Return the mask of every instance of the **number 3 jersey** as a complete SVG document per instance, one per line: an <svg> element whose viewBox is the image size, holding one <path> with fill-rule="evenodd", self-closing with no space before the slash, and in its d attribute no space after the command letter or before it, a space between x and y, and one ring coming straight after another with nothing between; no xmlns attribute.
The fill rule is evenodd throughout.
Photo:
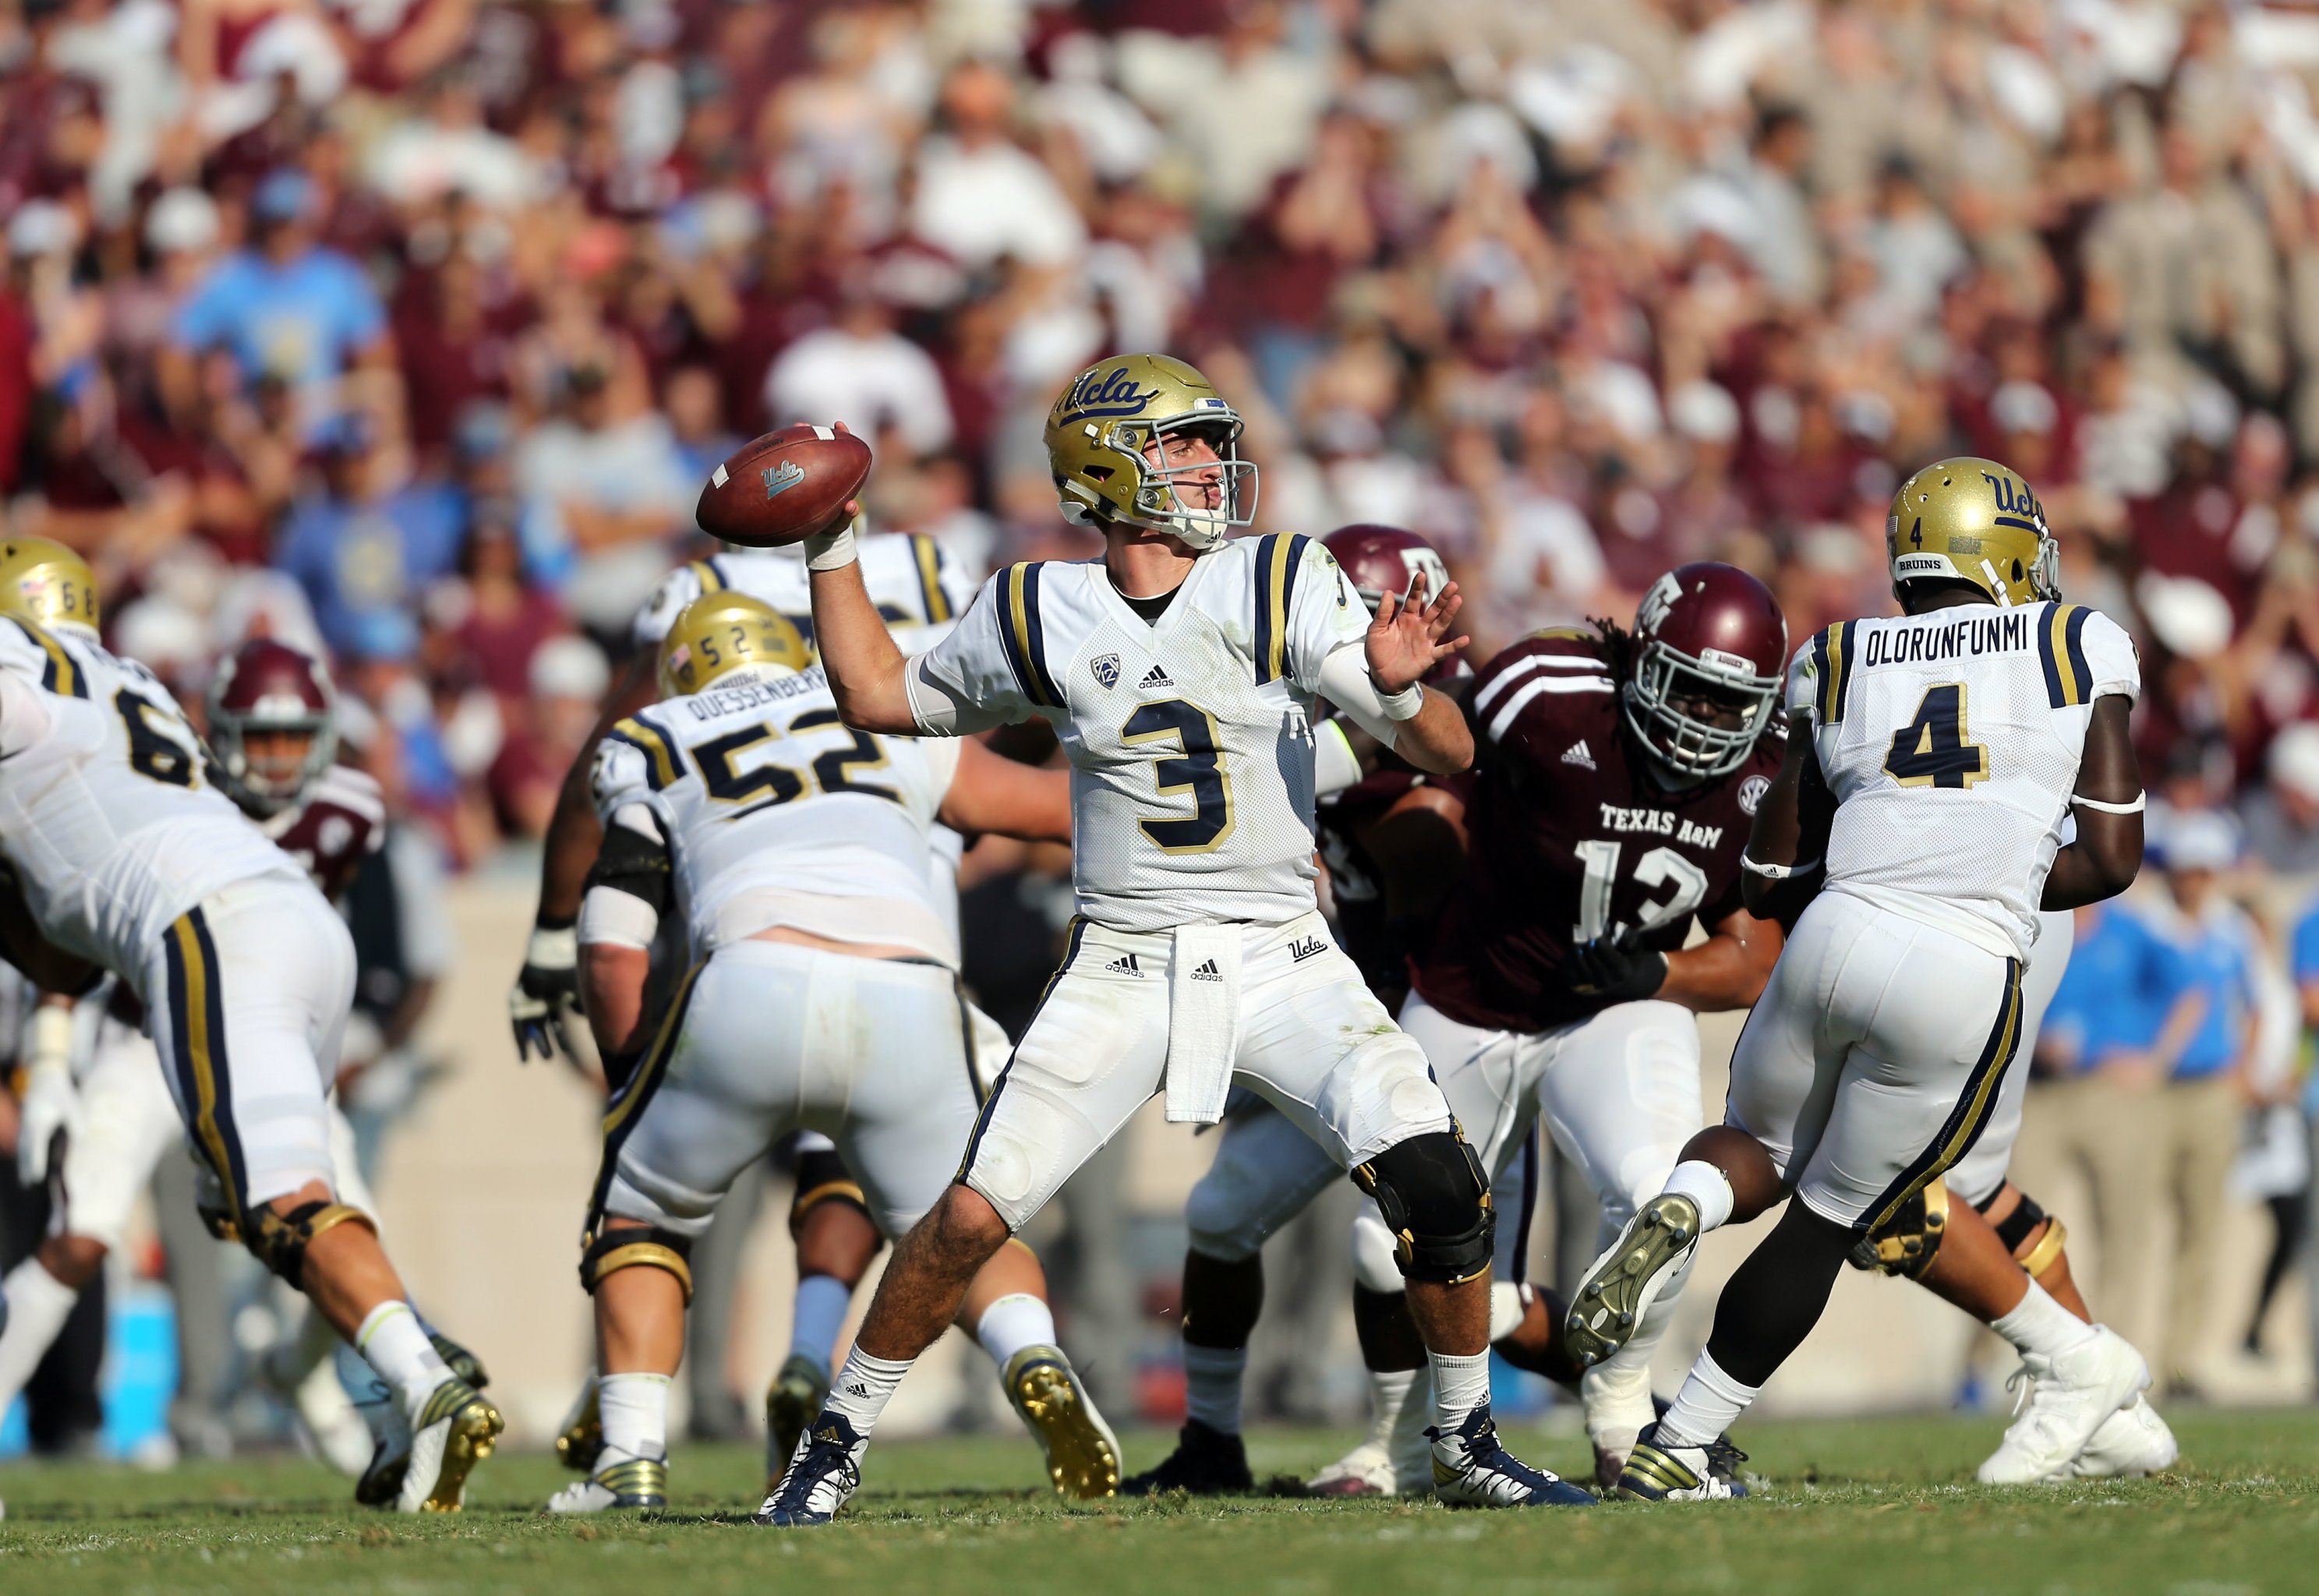
<svg viewBox="0 0 2319 1596"><path fill-rule="evenodd" d="M1683 947L1695 918L1711 926L1740 909L1739 861L1754 813L1777 770L1782 740L1767 735L1733 773L1675 791L1662 787L1623 720L1620 668L1603 635L1592 627L1543 631L1502 651L1478 674L1469 703L1478 752L1467 804L1468 869L1412 959L1412 983L1430 1005L1461 1024L1530 1034L1598 1013L1606 1000L1570 991L1566 962L1573 944L1633 927L1650 948L1670 951Z"/></svg>
<svg viewBox="0 0 2319 1596"><path fill-rule="evenodd" d="M913 662L908 685L921 727L962 733L1037 716L1052 722L1071 766L1075 889L1080 912L1099 924L1145 933L1206 920L1280 924L1314 909L1314 771L1311 710L1323 660L1363 641L1371 618L1323 546L1302 536L1275 535L1228 542L1199 557L1157 620L1147 621L1114 588L1102 562L1018 564L992 576L949 637Z"/></svg>
<svg viewBox="0 0 2319 1596"><path fill-rule="evenodd" d="M692 959L777 926L840 941L909 947L953 969L960 960L955 924L931 885L929 833L958 766L959 748L951 741L874 736L844 726L820 668L799 673L751 671L731 672L698 695L667 700L618 724L600 744L591 776L595 803L609 829L630 805L648 810L672 857L680 899L687 907Z"/></svg>
<svg viewBox="0 0 2319 1596"><path fill-rule="evenodd" d="M302 870L204 778L203 749L167 690L144 668L68 633L50 633L13 618L0 618L0 847L22 880L29 906L50 941L64 950L102 964L141 989L156 942L173 922L213 892L239 880L270 874L305 879Z"/></svg>
<svg viewBox="0 0 2319 1596"><path fill-rule="evenodd" d="M2039 902L2068 812L2095 699L2114 692L2132 701L2139 695L2139 663L2128 636L2108 618L2080 606L2043 602L2009 609L1974 604L1914 616L1847 621L1821 631L1800 650L1789 672L1788 708L1809 718L1820 771L1838 803L1827 848L1827 887L1950 931L2000 956L2026 958L2037 935Z"/></svg>

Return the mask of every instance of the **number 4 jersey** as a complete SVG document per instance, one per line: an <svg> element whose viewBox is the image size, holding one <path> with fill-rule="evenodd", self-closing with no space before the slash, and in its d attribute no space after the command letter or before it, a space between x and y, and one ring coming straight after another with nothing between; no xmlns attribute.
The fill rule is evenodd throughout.
<svg viewBox="0 0 2319 1596"><path fill-rule="evenodd" d="M672 854L678 889L689 916L692 959L771 928L786 927L841 942L910 947L951 969L960 963L955 927L930 884L930 831L958 766L959 746L949 740L877 737L843 726L821 669L793 674L758 670L731 672L698 695L667 700L618 724L600 745L592 772L594 800L608 827L635 820L625 811L640 806L652 818L635 828L658 836Z"/></svg>
<svg viewBox="0 0 2319 1596"><path fill-rule="evenodd" d="M1201 556L1156 619L1147 620L1114 588L1102 561L1019 564L993 575L950 636L913 663L908 687L921 727L962 733L1037 716L1052 723L1071 766L1075 886L1080 911L1100 925L1147 933L1207 920L1280 924L1315 907L1313 738L1309 719L1322 663L1334 651L1361 644L1371 618L1323 546L1302 536L1275 535L1228 542Z"/></svg>
<svg viewBox="0 0 2319 1596"><path fill-rule="evenodd" d="M1607 639L1593 627L1539 632L1500 652L1478 675L1469 702L1478 753L1467 809L1469 869L1412 960L1414 986L1433 1006L1462 1024L1531 1034L1598 1013L1605 1000L1570 991L1565 962L1574 943L1630 928L1661 951L1682 948L1695 919L1711 926L1740 909L1739 861L1753 815L1778 768L1782 739L1767 734L1735 772L1674 791L1664 787L1626 724L1620 705L1621 672Z"/></svg>
<svg viewBox="0 0 2319 1596"><path fill-rule="evenodd" d="M167 689L142 667L67 632L50 633L13 618L0 618L0 848L15 869L44 934L60 948L104 965L141 987L157 942L169 924L213 892L239 880L272 874L304 879L303 871L204 778L203 748Z"/></svg>
<svg viewBox="0 0 2319 1596"><path fill-rule="evenodd" d="M2104 695L2139 696L2138 660L2127 635L2107 617L2080 606L2044 602L2008 609L1973 604L1915 616L1845 621L1820 632L1799 651L1788 677L1788 708L1809 720L1820 770L1838 804L1827 851L1827 887L1954 933L2002 957L2026 957L2037 934L2039 899L2062 834L2095 700Z"/></svg>

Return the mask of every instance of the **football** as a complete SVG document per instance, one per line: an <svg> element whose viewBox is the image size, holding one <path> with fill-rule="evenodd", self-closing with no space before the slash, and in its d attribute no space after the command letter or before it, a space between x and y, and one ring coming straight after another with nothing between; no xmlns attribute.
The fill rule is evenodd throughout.
<svg viewBox="0 0 2319 1596"><path fill-rule="evenodd" d="M699 500L695 518L712 537L750 547L782 547L828 527L848 500L859 495L871 468L872 452L864 441L849 432L826 425L798 424L766 433L740 448L716 468Z"/></svg>

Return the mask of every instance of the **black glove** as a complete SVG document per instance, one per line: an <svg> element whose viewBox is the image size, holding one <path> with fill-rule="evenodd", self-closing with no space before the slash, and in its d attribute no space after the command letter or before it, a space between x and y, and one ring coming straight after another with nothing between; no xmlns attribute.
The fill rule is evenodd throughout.
<svg viewBox="0 0 2319 1596"><path fill-rule="evenodd" d="M1573 950L1568 965L1571 991L1584 996L1598 996L1611 1003L1639 1001L1655 996L1665 983L1668 966L1666 954L1641 945L1641 933L1631 929L1612 936L1600 937L1580 944Z"/></svg>
<svg viewBox="0 0 2319 1596"><path fill-rule="evenodd" d="M508 1003L519 1062L528 1062L533 1050L543 1062L551 1059L559 1048L569 1057L573 1053L565 1028L567 1018L580 1007L576 927L537 925L531 934L525 961Z"/></svg>

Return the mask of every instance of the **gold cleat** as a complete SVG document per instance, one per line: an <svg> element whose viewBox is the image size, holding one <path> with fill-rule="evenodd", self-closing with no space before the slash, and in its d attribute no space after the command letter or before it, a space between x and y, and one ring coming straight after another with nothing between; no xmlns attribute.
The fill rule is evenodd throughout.
<svg viewBox="0 0 2319 1596"><path fill-rule="evenodd" d="M792 1355L784 1362L766 1393L764 1409L767 1431L767 1495L772 1495L807 1427L818 1416L829 1395L829 1378L814 1362L802 1355Z"/></svg>
<svg viewBox="0 0 2319 1596"><path fill-rule="evenodd" d="M1018 1351L1008 1362L1002 1379L1008 1399L1044 1449L1050 1480L1059 1495L1083 1500L1103 1500L1115 1495L1122 1475L1118 1440L1095 1407L1063 1353L1052 1346L1032 1346Z"/></svg>
<svg viewBox="0 0 2319 1596"><path fill-rule="evenodd" d="M1643 1204L1608 1250L1595 1260L1571 1301L1565 1325L1566 1346L1583 1369L1612 1356L1627 1344L1643 1315L1697 1241L1700 1231L1700 1213L1690 1198L1678 1195L1663 1195Z"/></svg>
<svg viewBox="0 0 2319 1596"><path fill-rule="evenodd" d="M591 1375L555 1440L554 1447L558 1462L566 1468L583 1474L591 1471L605 1444L596 1379Z"/></svg>
<svg viewBox="0 0 2319 1596"><path fill-rule="evenodd" d="M476 1465L492 1455L505 1420L495 1407L455 1375L435 1390L415 1424L411 1466L403 1484L399 1503L403 1511L451 1512L462 1511L465 1482Z"/></svg>

